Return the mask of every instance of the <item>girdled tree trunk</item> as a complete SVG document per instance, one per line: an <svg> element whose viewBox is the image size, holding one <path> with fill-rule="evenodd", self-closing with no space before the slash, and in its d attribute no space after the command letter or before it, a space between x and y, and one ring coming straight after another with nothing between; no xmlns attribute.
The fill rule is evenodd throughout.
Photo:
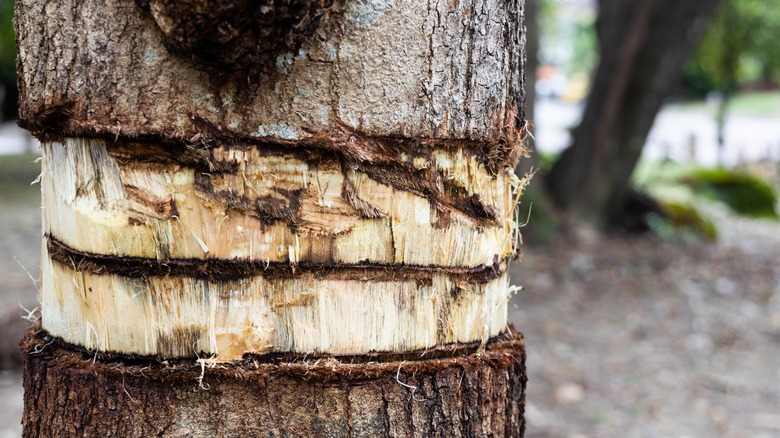
<svg viewBox="0 0 780 438"><path fill-rule="evenodd" d="M518 254L519 232L513 216L524 183L511 172L524 148L522 1L422 2L276 0L261 2L59 0L55 2L19 1L16 9L22 124L42 139L44 231L41 296L42 324L25 340L25 436L298 436L408 436L431 433L443 436L522 435L525 376L522 338L507 328L508 262Z"/></svg>
<svg viewBox="0 0 780 438"><path fill-rule="evenodd" d="M704 30L706 21L719 0L678 1L674 0L601 0L597 27L600 50L600 60L581 122L574 131L572 146L565 150L546 178L550 194L559 207L601 227L612 228L620 221L630 189L630 179L658 110L680 77L685 60Z"/></svg>

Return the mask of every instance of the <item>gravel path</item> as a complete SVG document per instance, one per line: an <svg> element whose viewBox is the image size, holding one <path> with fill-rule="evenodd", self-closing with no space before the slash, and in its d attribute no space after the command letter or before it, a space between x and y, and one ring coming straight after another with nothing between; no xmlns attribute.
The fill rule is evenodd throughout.
<svg viewBox="0 0 780 438"><path fill-rule="evenodd" d="M37 287L31 276L38 279L40 252L41 222L39 185L30 186L39 171L39 165L33 163L33 155L18 156L0 157L0 224L0 438L13 438L21 436L22 392L22 382L19 370L21 357L19 353L18 344L28 323L20 317L25 313L22 307L32 310L37 307Z"/></svg>
<svg viewBox="0 0 780 438"><path fill-rule="evenodd" d="M19 438L22 434L22 428L20 423L23 410L23 395L21 374L17 371L0 371L0 438Z"/></svg>
<svg viewBox="0 0 780 438"><path fill-rule="evenodd" d="M693 244L665 242L652 238L614 239L593 238L560 239L542 248L527 248L525 258L515 271L515 283L526 287L517 297L509 318L526 334L529 372L527 419L529 437L580 437L584 436L661 437L671 436L780 437L780 245L780 227L777 223L729 218L732 229L725 231L720 244Z"/></svg>

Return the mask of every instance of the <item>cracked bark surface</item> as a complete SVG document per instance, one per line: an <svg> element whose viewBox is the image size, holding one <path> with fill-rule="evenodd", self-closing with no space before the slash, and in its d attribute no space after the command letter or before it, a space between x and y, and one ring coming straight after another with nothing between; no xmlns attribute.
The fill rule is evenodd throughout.
<svg viewBox="0 0 780 438"><path fill-rule="evenodd" d="M330 14L296 52L283 53L250 78L243 72L214 74L195 68L189 59L166 51L163 33L150 13L145 13L131 0L105 2L97 0L44 2L30 0L17 2L16 32L19 43L19 85L21 93L20 122L34 131L76 136L101 135L109 138L150 136L180 141L209 138L198 122L209 122L217 131L250 140L303 140L319 135L335 137L339 124L368 135L467 140L495 142L510 136L522 126L524 43L521 0L484 0L464 2L401 0L349 1L334 5Z"/></svg>

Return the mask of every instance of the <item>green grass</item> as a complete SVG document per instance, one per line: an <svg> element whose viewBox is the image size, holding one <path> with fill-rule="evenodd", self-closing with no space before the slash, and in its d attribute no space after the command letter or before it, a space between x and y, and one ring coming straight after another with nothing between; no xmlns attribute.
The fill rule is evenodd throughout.
<svg viewBox="0 0 780 438"><path fill-rule="evenodd" d="M645 191L651 191L661 186L681 186L680 180L686 176L700 169L700 165L690 162L656 161L641 159L636 167L632 176L632 182Z"/></svg>
<svg viewBox="0 0 780 438"><path fill-rule="evenodd" d="M769 116L775 116L780 115L780 91L760 91L758 92L748 92L740 93L732 97L727 109L727 114L734 115ZM709 113L714 117L717 110L716 105L709 105L703 100L679 101L672 104L673 107L686 109L694 111L704 111Z"/></svg>
<svg viewBox="0 0 780 438"><path fill-rule="evenodd" d="M780 91L766 92L751 92L743 93L734 97L729 105L728 110L736 114L765 115L776 115L780 114Z"/></svg>
<svg viewBox="0 0 780 438"><path fill-rule="evenodd" d="M0 208L6 204L37 202L36 200L40 198L40 185L36 184L30 185L40 175L40 163L34 161L39 157L34 154L23 154L21 155L0 155Z"/></svg>

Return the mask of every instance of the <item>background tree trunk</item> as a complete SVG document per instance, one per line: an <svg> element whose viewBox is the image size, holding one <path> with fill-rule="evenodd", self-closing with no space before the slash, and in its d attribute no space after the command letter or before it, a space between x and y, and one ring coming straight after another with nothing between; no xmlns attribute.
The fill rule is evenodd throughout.
<svg viewBox="0 0 780 438"><path fill-rule="evenodd" d="M705 28L706 21L719 1L715 0L678 1L672 0L601 0L597 25L600 53L600 60L592 85L582 120L574 132L572 146L566 149L550 171L546 180L551 196L559 207L603 228L614 228L624 212L626 197L630 189L630 177L639 158L647 135L662 103L679 79L686 59Z"/></svg>
<svg viewBox="0 0 780 438"><path fill-rule="evenodd" d="M459 3L282 1L254 2L165 1L18 1L16 27L19 43L20 123L42 139L44 230L41 297L42 324L25 341L25 436L246 436L250 435L411 436L427 430L448 436L522 435L525 379L523 340L507 328L508 262L519 253L515 209L525 183L511 172L524 149L522 0Z"/></svg>

